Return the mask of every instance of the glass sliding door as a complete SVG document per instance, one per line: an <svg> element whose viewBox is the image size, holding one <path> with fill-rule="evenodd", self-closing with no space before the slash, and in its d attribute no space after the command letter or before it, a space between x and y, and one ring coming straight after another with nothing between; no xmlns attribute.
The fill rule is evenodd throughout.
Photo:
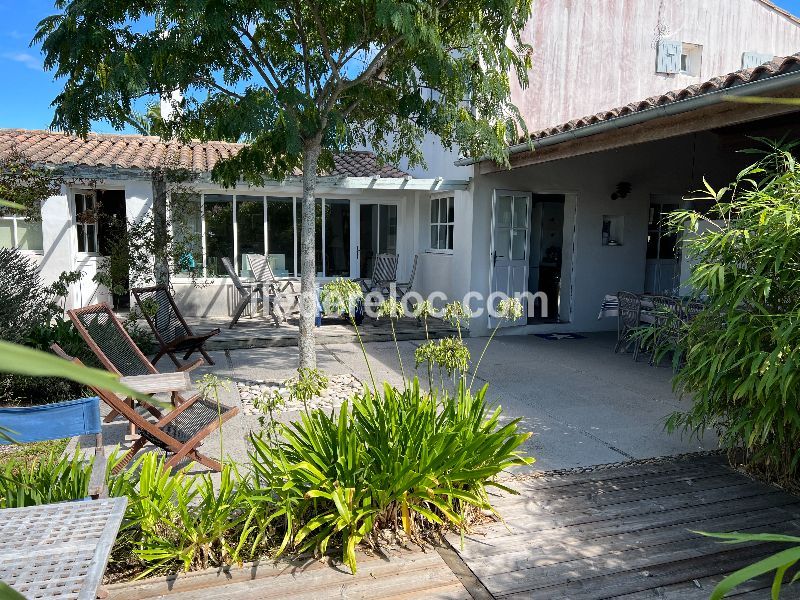
<svg viewBox="0 0 800 600"><path fill-rule="evenodd" d="M247 254L265 254L265 226L264 201L263 196L236 195L236 222L238 257L241 277L252 277L246 257Z"/></svg>
<svg viewBox="0 0 800 600"><path fill-rule="evenodd" d="M275 276L292 276L296 275L295 264L296 254L295 250L294 209L294 197L267 197L267 217L268 257Z"/></svg>
<svg viewBox="0 0 800 600"><path fill-rule="evenodd" d="M206 264L206 277L226 277L227 273L221 261L222 258L227 258L235 265L234 249L233 216L233 199L232 195L212 194L204 194L205 236Z"/></svg>
<svg viewBox="0 0 800 600"><path fill-rule="evenodd" d="M359 208L359 242L357 253L361 278L371 276L374 267L375 257L379 254L397 254L398 208L396 204L361 204Z"/></svg>
<svg viewBox="0 0 800 600"><path fill-rule="evenodd" d="M326 277L350 277L350 201L345 199L325 199L324 222L325 237L324 244L324 272Z"/></svg>

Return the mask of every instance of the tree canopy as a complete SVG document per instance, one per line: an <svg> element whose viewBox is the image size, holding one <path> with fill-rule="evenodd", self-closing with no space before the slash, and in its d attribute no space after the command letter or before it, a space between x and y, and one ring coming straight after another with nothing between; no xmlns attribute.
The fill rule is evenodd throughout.
<svg viewBox="0 0 800 600"><path fill-rule="evenodd" d="M314 279L313 196L317 173L333 167L333 154L355 146L371 146L382 160L395 163L405 156L411 165L425 162L418 145L428 131L440 137L446 148L458 145L465 156L487 155L505 163L507 143L517 140L525 125L510 99L509 77L516 76L525 85L531 50L520 37L531 12L530 0L57 0L59 13L40 22L34 41L42 44L46 67L65 80L64 89L55 99L54 128L86 134L93 121L105 120L121 130L140 101L182 92L180 104L170 121L160 120L153 129L164 137L242 141L248 145L234 157L217 164L212 175L217 182L232 186L243 179L255 184L303 171L304 182L302 262L304 302L311 306ZM301 314L301 331L314 325L311 308Z"/></svg>

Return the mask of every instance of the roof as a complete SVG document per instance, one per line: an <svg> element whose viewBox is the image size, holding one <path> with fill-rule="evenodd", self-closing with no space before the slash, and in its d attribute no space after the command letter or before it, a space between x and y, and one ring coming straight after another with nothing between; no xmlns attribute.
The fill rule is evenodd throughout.
<svg viewBox="0 0 800 600"><path fill-rule="evenodd" d="M164 165L171 160L177 162L176 166L199 172L210 172L217 163L238 153L244 144L215 141L203 142L195 141L185 144L174 141L166 142L157 137L136 135L90 133L85 140L79 136L44 130L0 129L0 156L7 154L14 147L35 163L60 166L114 167L124 169L149 169ZM380 165L375 155L367 151L352 151L334 155L335 168L326 176L404 178L408 174L389 165Z"/></svg>
<svg viewBox="0 0 800 600"><path fill-rule="evenodd" d="M775 59L771 62L754 68L741 70L713 78L701 83L660 95L653 96L643 100L607 110L553 127L542 129L529 134L529 139L535 142L556 135L571 132L593 125L698 97L711 93L720 91L786 74L800 70L800 52L787 57ZM527 138L521 138L520 143L527 143Z"/></svg>

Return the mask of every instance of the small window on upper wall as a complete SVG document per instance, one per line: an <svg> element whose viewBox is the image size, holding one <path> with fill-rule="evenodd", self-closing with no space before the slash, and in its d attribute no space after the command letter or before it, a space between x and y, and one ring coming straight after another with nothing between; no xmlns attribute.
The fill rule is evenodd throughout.
<svg viewBox="0 0 800 600"><path fill-rule="evenodd" d="M453 250L454 218L454 196L431 198L431 219L430 223L431 241L430 248L433 250Z"/></svg>
<svg viewBox="0 0 800 600"><path fill-rule="evenodd" d="M701 72L702 56L702 46L696 44L682 43L680 65L680 72L685 75L696 76L700 76Z"/></svg>
<svg viewBox="0 0 800 600"><path fill-rule="evenodd" d="M660 40L657 51L656 71L660 73L675 74L679 73L692 76L700 76L701 72L702 58L702 46L697 44L688 43L672 40Z"/></svg>

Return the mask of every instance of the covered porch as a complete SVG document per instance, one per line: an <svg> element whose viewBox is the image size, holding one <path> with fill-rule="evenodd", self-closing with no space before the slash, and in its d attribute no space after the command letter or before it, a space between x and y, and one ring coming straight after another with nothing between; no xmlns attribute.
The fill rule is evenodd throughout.
<svg viewBox="0 0 800 600"><path fill-rule="evenodd" d="M666 230L665 217L674 210L691 208L704 213L712 204L703 197L704 179L715 189L728 185L743 168L759 158L741 151L761 145L755 138L794 140L800 135L797 117L800 106L779 101L800 96L798 58L792 56L778 63L717 78L702 85L656 97L532 134L533 150L523 144L511 149L511 170L487 161L474 164L472 251L472 290L527 296L536 309L514 323L504 323L506 333L611 331L617 327L615 319L597 319L605 296L619 291L686 296L686 282L691 266L684 255L681 240ZM722 100L751 94L779 98L777 102L748 103ZM472 335L481 335L495 325L484 315L471 321ZM542 291L547 300L533 297Z"/></svg>

